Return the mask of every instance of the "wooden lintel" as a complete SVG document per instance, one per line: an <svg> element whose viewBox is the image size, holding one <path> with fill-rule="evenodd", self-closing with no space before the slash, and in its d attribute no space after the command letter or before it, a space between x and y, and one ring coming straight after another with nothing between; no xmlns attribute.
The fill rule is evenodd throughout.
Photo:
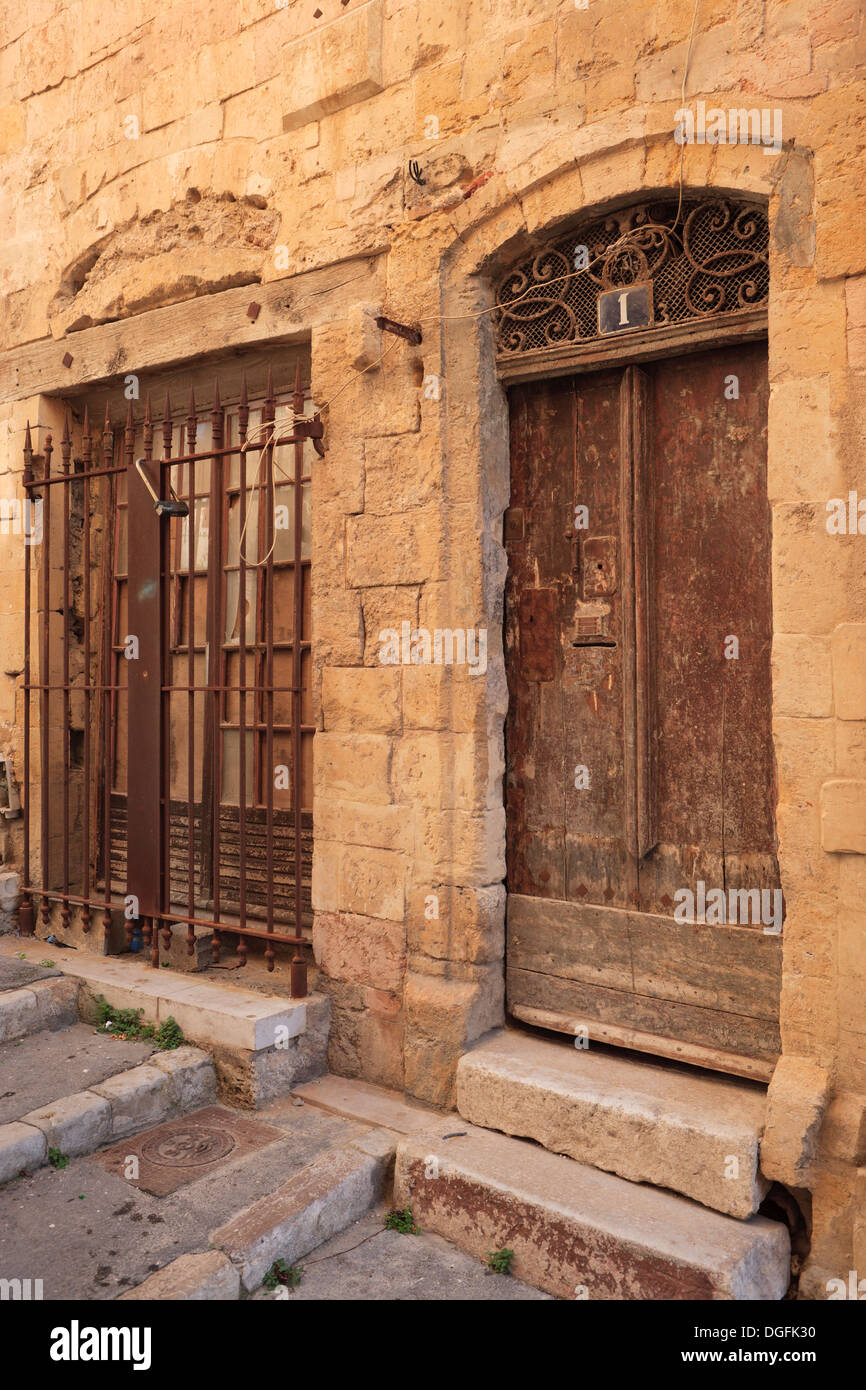
<svg viewBox="0 0 866 1390"><path fill-rule="evenodd" d="M678 355L711 347L760 339L767 336L768 310L764 307L734 312L709 319L654 326L615 336L562 344L552 347L517 353L499 353L496 360L497 375L502 381L511 384L624 365L630 362Z"/></svg>
<svg viewBox="0 0 866 1390"><path fill-rule="evenodd" d="M191 359L213 358L271 344L304 342L314 326L342 317L355 302L381 297L379 252L255 287L260 311L253 322L248 316L251 286L243 286L145 312L123 320L80 330L59 339L43 339L0 353L0 402L23 400L38 394L72 397L130 373L143 374L168 369ZM72 367L62 365L71 345L75 349Z"/></svg>

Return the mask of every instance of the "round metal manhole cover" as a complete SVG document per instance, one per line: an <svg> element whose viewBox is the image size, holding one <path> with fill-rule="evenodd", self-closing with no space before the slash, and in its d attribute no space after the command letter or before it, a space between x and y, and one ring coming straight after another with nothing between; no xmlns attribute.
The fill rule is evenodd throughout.
<svg viewBox="0 0 866 1390"><path fill-rule="evenodd" d="M154 1136L141 1145L141 1157L154 1164L181 1168L206 1165L220 1160L227 1156L236 1146L236 1138L222 1130L202 1125L189 1125L170 1134Z"/></svg>

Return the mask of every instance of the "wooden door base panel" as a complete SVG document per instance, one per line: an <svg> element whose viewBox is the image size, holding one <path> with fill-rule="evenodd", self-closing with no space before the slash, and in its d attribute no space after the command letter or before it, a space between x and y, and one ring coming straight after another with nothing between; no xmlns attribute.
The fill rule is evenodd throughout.
<svg viewBox="0 0 866 1390"><path fill-rule="evenodd" d="M545 1009L516 1004L509 1006L509 1013L519 1020L534 1026L575 1036L580 1028L585 1028L591 1038L596 1041L765 1083L770 1082L776 1061L746 1057L702 1046L660 1037L628 1028L606 1024Z"/></svg>
<svg viewBox="0 0 866 1390"><path fill-rule="evenodd" d="M638 1035L665 1040L670 1044L707 1049L709 1053L752 1058L772 1067L781 1051L778 1022L728 1010L684 1003L680 1001L593 985L586 982L519 968L510 963L506 971L507 1001L512 1011L518 1006L547 1010L581 1021L591 1020L594 1027L623 1028Z"/></svg>
<svg viewBox="0 0 866 1390"><path fill-rule="evenodd" d="M764 933L759 927L715 927L698 923L681 923L659 914L510 893L507 900L507 958L510 967L641 998L694 1006L710 1015L734 1015L778 1026L781 985L781 935ZM713 1035L699 1041L715 1044L720 1040ZM627 1016L622 1022L631 1027L636 1020Z"/></svg>

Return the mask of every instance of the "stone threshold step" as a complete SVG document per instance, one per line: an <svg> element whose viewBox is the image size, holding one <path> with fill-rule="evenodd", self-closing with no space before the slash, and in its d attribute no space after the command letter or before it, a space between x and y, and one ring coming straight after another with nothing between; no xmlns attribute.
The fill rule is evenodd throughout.
<svg viewBox="0 0 866 1390"><path fill-rule="evenodd" d="M66 977L83 985L89 997L100 995L117 1008L142 1009L145 1020L158 1024L173 1016L186 1037L196 1042L222 1045L257 1052L276 1046L285 1046L288 1040L305 1032L307 1024L307 1006L322 998L316 994L297 1001L281 997L271 997L236 986L209 981L198 981L170 970L155 970L129 959L104 957L66 949L56 953L56 963ZM24 939L0 941L0 954L23 954L28 961L45 958L45 943Z"/></svg>
<svg viewBox="0 0 866 1390"><path fill-rule="evenodd" d="M329 1074L294 1087L292 1094L306 1103L333 1114L375 1127L382 1127L400 1134L427 1132L440 1122L448 1129L461 1128L453 1123L454 1115L443 1117L437 1113L405 1100L403 1094L365 1081Z"/></svg>
<svg viewBox="0 0 866 1390"><path fill-rule="evenodd" d="M461 1058L457 1070L457 1108L462 1117L476 1126L534 1140L550 1151L630 1180L670 1189L719 1212L743 1219L755 1214L770 1184L759 1172L759 1148L765 1122L766 1090L756 1083L698 1074L685 1068L658 1066L646 1061L543 1039L504 1029L486 1039Z"/></svg>
<svg viewBox="0 0 866 1390"><path fill-rule="evenodd" d="M410 1206L418 1226L450 1240L477 1258L505 1247L514 1251L513 1274L520 1280L561 1298L599 1300L779 1300L785 1295L790 1275L790 1244L787 1228L760 1216L738 1221L668 1192L630 1182L519 1140L470 1126L466 1135L444 1139L438 1126L429 1134L405 1136L398 1145L393 1199L397 1207Z"/></svg>
<svg viewBox="0 0 866 1390"><path fill-rule="evenodd" d="M189 1046L153 1054L147 1062L109 1077L88 1089L45 1104L0 1127L0 1184L48 1164L50 1148L71 1158L91 1153L100 1147L209 1104L216 1100L216 1077L212 1058L195 1048Z"/></svg>

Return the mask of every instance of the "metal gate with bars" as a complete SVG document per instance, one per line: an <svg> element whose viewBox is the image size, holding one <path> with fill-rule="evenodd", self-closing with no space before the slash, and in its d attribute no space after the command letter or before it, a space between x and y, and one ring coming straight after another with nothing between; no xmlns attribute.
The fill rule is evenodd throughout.
<svg viewBox="0 0 866 1390"><path fill-rule="evenodd" d="M75 912L85 933L99 919L107 938L121 909L130 946L138 933L155 967L177 924L186 924L187 952L195 954L196 928L211 930L214 961L228 932L244 965L248 938L263 938L268 970L274 969L274 944L291 946L291 995L306 995L303 927L309 923L312 844L312 712L310 694L310 444L321 455L322 422L313 416L297 370L292 394L277 398L270 370L262 401L249 402L245 377L236 405L223 407L217 382L211 412L200 419L192 391L186 417L177 419L167 395L161 421L153 424L150 397L138 426L129 403L125 428L92 433L86 410L75 457L68 413L55 472L50 434L37 456L27 427L23 484L32 507L40 509L41 553L37 563L25 545L24 741L23 796L25 879L19 916L23 936L33 934L35 908L62 937ZM38 856L33 843L36 801L40 822Z"/></svg>

